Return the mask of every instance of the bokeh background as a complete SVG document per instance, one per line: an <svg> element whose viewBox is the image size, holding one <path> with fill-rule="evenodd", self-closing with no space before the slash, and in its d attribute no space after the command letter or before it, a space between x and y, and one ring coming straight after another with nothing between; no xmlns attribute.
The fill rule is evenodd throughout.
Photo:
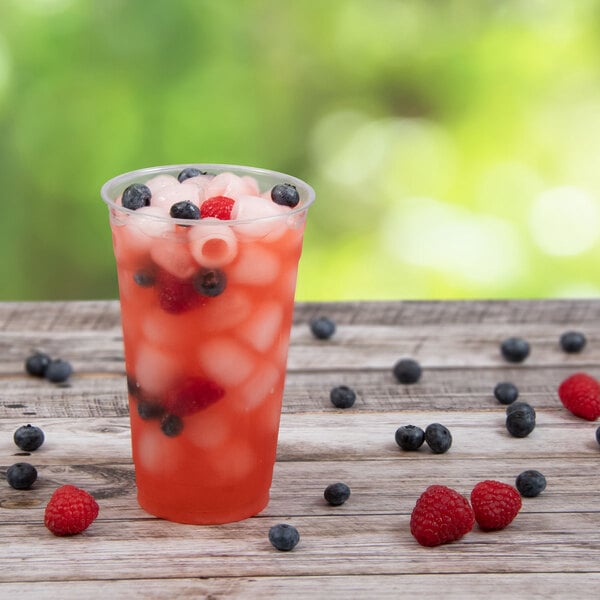
<svg viewBox="0 0 600 600"><path fill-rule="evenodd" d="M102 182L116 174L145 166L191 162L249 164L288 172L307 180L317 189L317 201L310 213L297 293L300 300L419 298L497 298L587 296L599 294L600 234L600 1L596 0L247 0L0 0L0 300L116 298L117 288L106 211L97 194Z"/></svg>

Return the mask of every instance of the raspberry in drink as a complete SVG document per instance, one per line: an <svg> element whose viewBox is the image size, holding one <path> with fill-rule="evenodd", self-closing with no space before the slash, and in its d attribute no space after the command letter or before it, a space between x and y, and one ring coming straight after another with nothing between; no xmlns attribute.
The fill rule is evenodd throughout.
<svg viewBox="0 0 600 600"><path fill-rule="evenodd" d="M223 165L195 165L146 169L116 177L103 186L102 197L108 205L118 275L129 397L133 457L140 505L151 514L174 521L201 524L233 522L259 513L267 504L274 465L297 271L307 210L314 198L314 190L298 179L270 171Z"/></svg>

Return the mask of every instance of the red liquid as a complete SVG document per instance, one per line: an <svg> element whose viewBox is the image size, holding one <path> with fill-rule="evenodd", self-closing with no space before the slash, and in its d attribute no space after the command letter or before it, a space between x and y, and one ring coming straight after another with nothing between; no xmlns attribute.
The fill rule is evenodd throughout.
<svg viewBox="0 0 600 600"><path fill-rule="evenodd" d="M202 524L231 522L255 515L267 505L274 466L294 296L297 266L301 251L305 211L266 222L259 236L251 224L230 226L223 222L228 237L207 242L203 250L209 263L227 262L217 268L226 278L225 290L212 297L198 293L192 282L201 267L193 257L192 245L200 227L211 233L210 224L170 225L166 237L139 239L142 225L134 215L122 215L111 209L111 224L118 271L127 374L129 379L132 446L140 505L151 514L178 522ZM167 435L160 425L173 409L183 427L177 435ZM155 408L160 415L143 419L138 412L139 404ZM186 278L171 276L158 262ZM232 243L236 256L231 260Z"/></svg>

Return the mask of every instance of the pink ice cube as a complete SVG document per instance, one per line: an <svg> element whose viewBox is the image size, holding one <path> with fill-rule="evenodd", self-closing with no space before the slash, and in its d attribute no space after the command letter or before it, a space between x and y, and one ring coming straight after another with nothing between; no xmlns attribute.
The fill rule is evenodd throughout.
<svg viewBox="0 0 600 600"><path fill-rule="evenodd" d="M200 224L193 227L189 234L190 246L191 254L201 266L209 268L216 268L224 266L232 262L237 255L238 247L237 239L230 226L222 224L223 222L215 218L204 218Z"/></svg>
<svg viewBox="0 0 600 600"><path fill-rule="evenodd" d="M152 196L151 203L152 206L158 206L169 210L173 204L182 201L189 201L198 206L200 201L200 190L196 185L185 182L180 184L176 180L176 183L162 187Z"/></svg>

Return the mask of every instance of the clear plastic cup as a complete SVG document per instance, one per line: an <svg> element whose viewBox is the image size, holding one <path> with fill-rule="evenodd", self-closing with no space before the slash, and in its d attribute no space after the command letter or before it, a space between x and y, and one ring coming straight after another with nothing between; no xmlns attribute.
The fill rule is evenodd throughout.
<svg viewBox="0 0 600 600"><path fill-rule="evenodd" d="M242 166L206 164L166 166L144 169L117 176L102 186L101 197L108 206L118 276L130 413L132 449L139 505L152 515L178 522L200 524L227 523L255 515L267 506L275 458L298 265L307 211L314 199L314 190L302 180L281 173ZM190 167L202 173L180 181L179 174ZM132 191L131 184L143 184L145 188ZM180 218L194 215L197 208L202 218ZM293 207L295 190L300 201Z"/></svg>

